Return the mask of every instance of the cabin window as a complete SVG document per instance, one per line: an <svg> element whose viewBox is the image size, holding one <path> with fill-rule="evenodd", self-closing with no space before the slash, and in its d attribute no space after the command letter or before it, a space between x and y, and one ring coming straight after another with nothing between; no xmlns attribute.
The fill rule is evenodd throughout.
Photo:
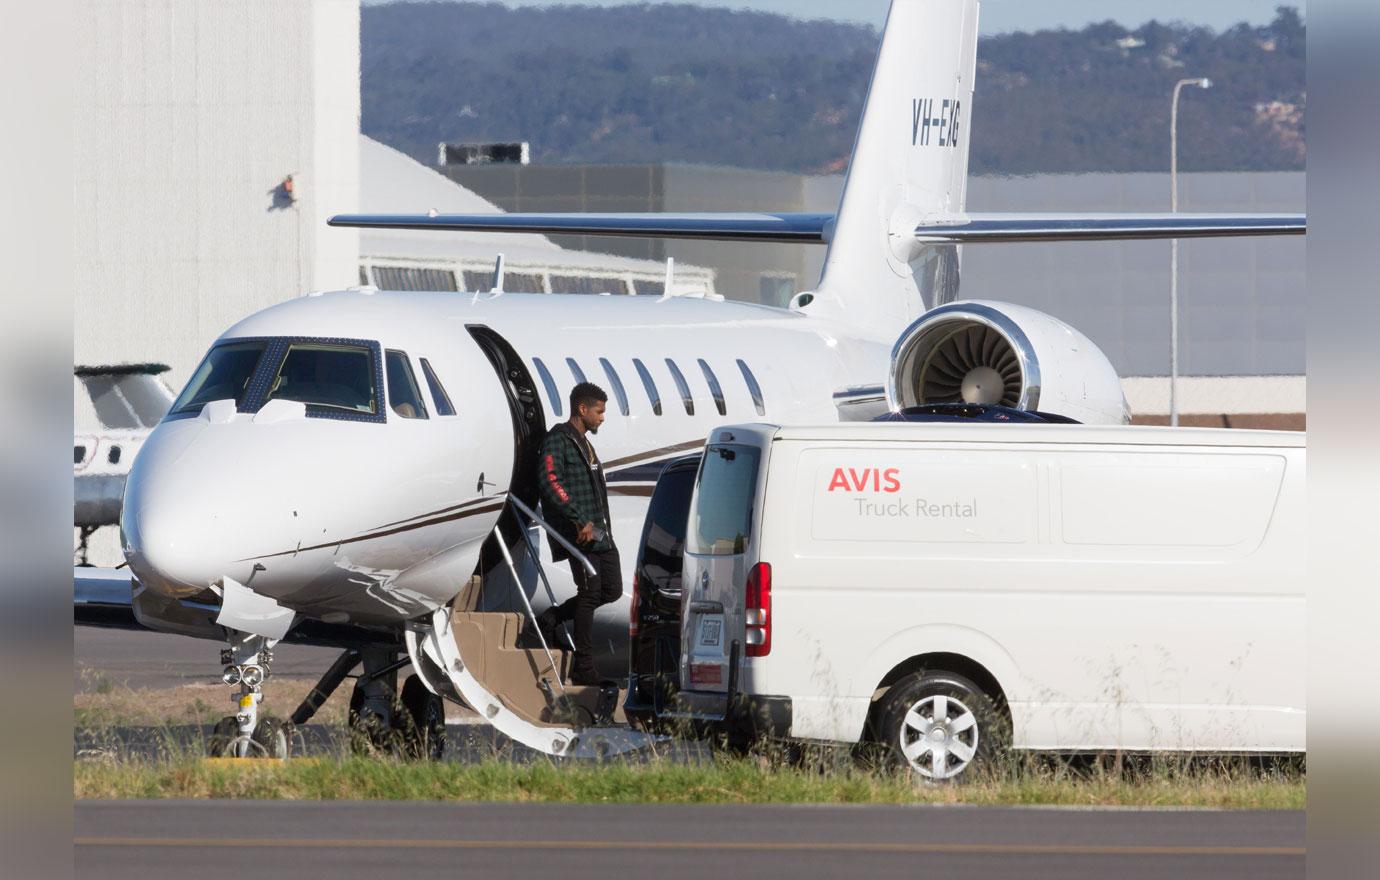
<svg viewBox="0 0 1380 880"><path fill-rule="evenodd" d="M421 358L420 362L436 408L438 416L456 416L456 411L447 392L444 388L429 361L425 358Z"/></svg>
<svg viewBox="0 0 1380 880"><path fill-rule="evenodd" d="M107 458L108 463L112 465L117 465L120 463L122 455L122 451L120 446L116 445L111 447L108 453Z"/></svg>
<svg viewBox="0 0 1380 880"><path fill-rule="evenodd" d="M304 403L321 415L339 414L378 415L380 411L374 381L374 355L368 347L330 343L294 342L289 345L276 376L272 381L266 400L280 399Z"/></svg>
<svg viewBox="0 0 1380 880"><path fill-rule="evenodd" d="M74 465L80 465L85 461L87 453L87 448L83 445L74 445Z"/></svg>
<svg viewBox="0 0 1380 880"><path fill-rule="evenodd" d="M218 400L233 399L238 407L244 403L252 377L268 342L260 341L232 342L215 346L208 353L171 409L172 413L199 412L206 403Z"/></svg>
<svg viewBox="0 0 1380 880"><path fill-rule="evenodd" d="M567 358L566 362L576 383L581 384L587 382L586 376L576 361L572 358Z"/></svg>
<svg viewBox="0 0 1380 880"><path fill-rule="evenodd" d="M760 417L765 415L765 405L761 387L747 364L739 358L736 362L742 374L753 401L757 413Z"/></svg>
<svg viewBox="0 0 1380 880"><path fill-rule="evenodd" d="M722 389L713 371L704 359L699 359L698 363L703 373L719 415L726 416L726 404Z"/></svg>
<svg viewBox="0 0 1380 880"><path fill-rule="evenodd" d="M666 358L665 362L680 393L687 415L694 416L694 403L688 383L676 364L672 359Z"/></svg>
<svg viewBox="0 0 1380 880"><path fill-rule="evenodd" d="M428 414L408 358L404 352L390 349L385 355L389 405L393 412L404 419L428 419Z"/></svg>
<svg viewBox="0 0 1380 880"><path fill-rule="evenodd" d="M612 364L605 358L600 358L600 363L611 384L621 414L627 417L630 413L630 409L627 395L624 387Z"/></svg>
<svg viewBox="0 0 1380 880"><path fill-rule="evenodd" d="M662 405L658 389L649 371L640 359L633 359L634 366L643 384L654 414L658 416L662 415Z"/></svg>
<svg viewBox="0 0 1380 880"><path fill-rule="evenodd" d="M549 370L541 359L533 358L534 365L545 388L554 415L559 418L563 416L562 402L555 382Z"/></svg>

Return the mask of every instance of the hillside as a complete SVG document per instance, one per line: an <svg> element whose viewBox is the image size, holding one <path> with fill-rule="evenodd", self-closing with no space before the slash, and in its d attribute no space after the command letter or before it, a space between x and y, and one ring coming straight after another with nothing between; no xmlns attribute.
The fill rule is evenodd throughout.
<svg viewBox="0 0 1380 880"><path fill-rule="evenodd" d="M806 172L841 171L848 158L879 38L871 27L691 6L507 8L496 3L410 2L362 8L362 100L364 133L432 164L438 141L529 140L535 163L693 162ZM1130 33L1112 21L1084 28L986 37L980 45L971 160L975 173L1165 170L1170 89L1181 76L1209 76L1215 87L1186 94L1181 103L1181 163L1184 170L1280 170L1304 167L1305 29L1297 13L1284 7L1269 27L1238 26L1225 32L1152 22Z"/></svg>

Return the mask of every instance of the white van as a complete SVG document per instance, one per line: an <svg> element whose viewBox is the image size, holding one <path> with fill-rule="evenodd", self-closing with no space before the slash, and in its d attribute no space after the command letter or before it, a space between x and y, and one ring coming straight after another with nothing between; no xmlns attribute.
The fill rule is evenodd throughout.
<svg viewBox="0 0 1380 880"><path fill-rule="evenodd" d="M680 669L683 716L743 721L778 736L850 743L871 735L926 778L951 778L1003 748L1068 751L1300 752L1305 748L1304 435L1286 432L1037 424L857 423L817 427L729 426L711 433L692 502L685 557Z"/></svg>

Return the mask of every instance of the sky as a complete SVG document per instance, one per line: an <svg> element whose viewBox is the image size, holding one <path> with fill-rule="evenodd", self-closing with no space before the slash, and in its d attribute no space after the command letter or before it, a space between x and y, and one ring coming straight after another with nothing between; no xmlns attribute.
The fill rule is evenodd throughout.
<svg viewBox="0 0 1380 880"><path fill-rule="evenodd" d="M1089 23L1112 19L1134 28L1148 20L1179 21L1210 26L1219 31L1243 21L1258 25L1271 22L1277 5L1293 5L1306 13L1305 0L983 0L981 8L981 30L985 34L1059 27L1078 29ZM689 0L699 4L788 14L809 18L833 18L882 25L889 0ZM585 5L612 6L644 0L501 0L508 6L549 6L575 2ZM362 0L368 6L393 0Z"/></svg>

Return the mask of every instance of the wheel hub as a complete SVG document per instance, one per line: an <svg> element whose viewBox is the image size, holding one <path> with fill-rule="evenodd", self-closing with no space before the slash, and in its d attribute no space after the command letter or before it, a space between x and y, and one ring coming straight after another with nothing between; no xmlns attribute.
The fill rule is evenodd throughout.
<svg viewBox="0 0 1380 880"><path fill-rule="evenodd" d="M975 758L979 740L977 718L964 703L953 697L935 695L922 698L910 707L902 722L898 737L901 751L910 766L923 777L936 780L952 779L964 771Z"/></svg>

